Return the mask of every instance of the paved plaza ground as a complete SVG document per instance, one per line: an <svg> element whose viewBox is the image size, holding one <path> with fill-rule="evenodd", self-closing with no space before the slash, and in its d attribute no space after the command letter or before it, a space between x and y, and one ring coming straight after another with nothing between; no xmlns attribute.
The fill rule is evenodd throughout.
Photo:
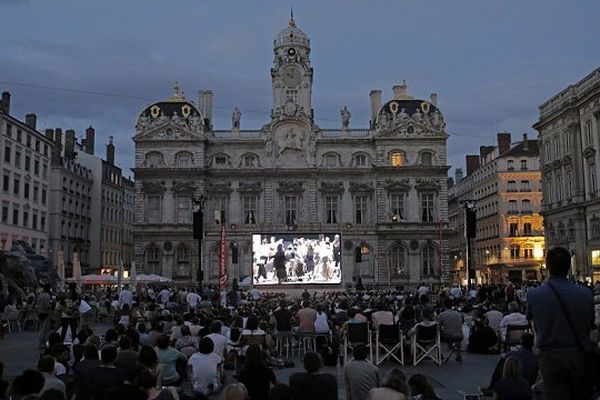
<svg viewBox="0 0 600 400"><path fill-rule="evenodd" d="M486 386L499 356L493 355L479 355L464 353L462 365L452 359L449 363L438 366L429 360L415 367L409 366L400 367L408 375L419 373L426 375L433 385L438 395L445 400L464 399L459 391L473 392L480 386ZM28 330L21 333L6 334L4 339L0 339L0 360L5 363L5 379L10 381L24 370L28 368L35 368L39 352L37 348L37 332ZM291 374L302 370L301 360L297 359L295 368L288 368L275 370L278 380L287 383ZM342 373L342 367L326 367L325 371L333 374L337 377L339 385L340 400L345 398ZM380 365L381 376L398 364L385 362ZM105 324L98 324L95 328L96 333L103 333L106 328ZM234 378L228 377L228 382L233 382Z"/></svg>

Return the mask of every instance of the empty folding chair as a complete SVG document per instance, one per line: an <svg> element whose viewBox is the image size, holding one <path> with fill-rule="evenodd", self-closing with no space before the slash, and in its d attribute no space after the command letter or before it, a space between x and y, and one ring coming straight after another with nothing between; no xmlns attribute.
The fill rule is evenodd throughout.
<svg viewBox="0 0 600 400"><path fill-rule="evenodd" d="M356 344L361 343L367 346L369 350L369 359L372 363L373 359L372 348L372 342L371 333L369 329L369 325L366 321L362 323L351 323L347 324L347 332L346 336L344 340L344 363L352 360L348 358L348 349L352 350Z"/></svg>
<svg viewBox="0 0 600 400"><path fill-rule="evenodd" d="M436 323L428 327L421 325L416 325L414 334L411 339L411 346L413 358L413 365L415 365L427 358L428 358L434 361L439 365L441 365L441 343L439 325Z"/></svg>
<svg viewBox="0 0 600 400"><path fill-rule="evenodd" d="M403 345L404 343L402 333L398 324L390 325L384 325L380 324L376 332L376 364L378 365L386 359L390 359L393 358L402 365L404 365L404 349ZM398 349L400 352L400 359L397 355ZM384 351L384 355L380 355L380 351Z"/></svg>

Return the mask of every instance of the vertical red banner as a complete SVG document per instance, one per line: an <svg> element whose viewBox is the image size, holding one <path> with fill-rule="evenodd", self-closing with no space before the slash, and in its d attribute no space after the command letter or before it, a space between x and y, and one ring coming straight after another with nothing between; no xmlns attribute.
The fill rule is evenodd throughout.
<svg viewBox="0 0 600 400"><path fill-rule="evenodd" d="M221 290L224 290L227 286L228 281L227 276L227 271L226 269L227 257L226 234L224 225L222 225L221 234L220 250L219 271L219 285Z"/></svg>

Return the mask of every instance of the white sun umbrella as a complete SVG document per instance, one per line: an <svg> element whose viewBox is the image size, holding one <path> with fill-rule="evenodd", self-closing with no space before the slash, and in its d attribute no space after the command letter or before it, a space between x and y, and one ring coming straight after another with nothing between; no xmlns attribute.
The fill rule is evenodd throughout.
<svg viewBox="0 0 600 400"><path fill-rule="evenodd" d="M137 280L137 273L135 263L136 262L132 261L131 264L129 277L131 290L134 292L135 292Z"/></svg>
<svg viewBox="0 0 600 400"><path fill-rule="evenodd" d="M72 259L72 266L73 278L75 281L77 285L77 290L81 289L81 268L79 258L79 256L77 252L73 252Z"/></svg>
<svg viewBox="0 0 600 400"><path fill-rule="evenodd" d="M64 285L66 277L65 274L65 267L64 252L62 249L58 251L57 258L57 271L59 279L59 290L62 292L64 289Z"/></svg>

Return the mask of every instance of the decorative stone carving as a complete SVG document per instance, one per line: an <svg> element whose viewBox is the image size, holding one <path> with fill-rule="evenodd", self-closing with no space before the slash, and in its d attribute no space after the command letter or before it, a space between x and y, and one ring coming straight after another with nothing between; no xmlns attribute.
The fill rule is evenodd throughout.
<svg viewBox="0 0 600 400"><path fill-rule="evenodd" d="M322 192L327 193L334 193L338 194L343 193L344 189L343 182L339 181L337 182L322 182L319 190Z"/></svg>
<svg viewBox="0 0 600 400"><path fill-rule="evenodd" d="M164 192L166 190L165 183L163 182L150 182L146 181L142 183L143 187L143 192L148 193L156 194Z"/></svg>
<svg viewBox="0 0 600 400"><path fill-rule="evenodd" d="M150 121L148 117L147 117L145 113L142 113L139 118L136 127L136 133L140 133L146 130L147 130L150 125Z"/></svg>
<svg viewBox="0 0 600 400"><path fill-rule="evenodd" d="M437 179L423 178L418 178L416 181L415 187L420 190L427 190L438 191L442 188L441 187Z"/></svg>
<svg viewBox="0 0 600 400"><path fill-rule="evenodd" d="M208 192L211 193L228 193L232 192L231 183L227 182L228 183L209 183L208 188Z"/></svg>
<svg viewBox="0 0 600 400"><path fill-rule="evenodd" d="M239 183L238 191L241 192L262 192L262 183L257 181L253 182L251 182L243 181Z"/></svg>
<svg viewBox="0 0 600 400"><path fill-rule="evenodd" d="M279 186L277 190L280 193L297 193L302 192L304 191L303 186L303 182L299 181L279 181Z"/></svg>
<svg viewBox="0 0 600 400"><path fill-rule="evenodd" d="M279 138L278 145L278 154L279 158L285 150L293 150L303 152L304 132L300 130L298 126L293 125L286 128L285 133Z"/></svg>
<svg viewBox="0 0 600 400"><path fill-rule="evenodd" d="M392 180L388 179L388 180L381 181L381 185L388 191L406 191L410 190L411 186L409 182L409 179L405 178L405 179L396 180Z"/></svg>
<svg viewBox="0 0 600 400"><path fill-rule="evenodd" d="M173 181L173 185L172 190L175 192L185 192L192 193L197 190L192 181Z"/></svg>
<svg viewBox="0 0 600 400"><path fill-rule="evenodd" d="M350 182L350 192L370 192L374 191L374 188L368 183L354 182Z"/></svg>

